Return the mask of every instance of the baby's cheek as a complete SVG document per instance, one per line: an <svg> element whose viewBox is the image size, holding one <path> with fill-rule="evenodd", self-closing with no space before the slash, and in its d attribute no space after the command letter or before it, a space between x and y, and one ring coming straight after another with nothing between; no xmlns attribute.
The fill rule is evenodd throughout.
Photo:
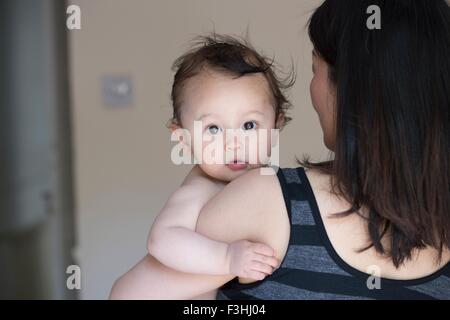
<svg viewBox="0 0 450 320"><path fill-rule="evenodd" d="M223 143L221 143L221 136L215 137L207 136L203 136L201 141L197 141L197 143L193 145L193 153L197 161L201 161L207 164L223 164Z"/></svg>
<svg viewBox="0 0 450 320"><path fill-rule="evenodd" d="M269 129L262 130L259 136L258 150L258 154L259 160L261 164L267 164L271 155L272 143L272 139L271 137L272 133L271 129L273 128Z"/></svg>
<svg viewBox="0 0 450 320"><path fill-rule="evenodd" d="M193 138L190 145L191 152L195 158L195 159L199 161L201 159L203 151L202 145L197 143Z"/></svg>
<svg viewBox="0 0 450 320"><path fill-rule="evenodd" d="M205 163L203 163L200 167L208 176L222 181L227 182L231 181L235 178L235 174L231 172L223 165L209 165Z"/></svg>
<svg viewBox="0 0 450 320"><path fill-rule="evenodd" d="M223 158L224 156L223 145L221 136L216 136L218 137L212 137L206 138L206 139L203 144L203 154L205 159L209 159L209 163L219 164L223 164L224 162Z"/></svg>

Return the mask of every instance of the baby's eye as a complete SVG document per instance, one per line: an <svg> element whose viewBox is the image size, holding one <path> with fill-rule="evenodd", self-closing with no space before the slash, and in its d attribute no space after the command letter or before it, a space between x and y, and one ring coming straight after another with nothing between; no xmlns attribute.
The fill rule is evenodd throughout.
<svg viewBox="0 0 450 320"><path fill-rule="evenodd" d="M257 124L256 123L255 121L249 121L244 123L243 128L245 130L251 130L256 129Z"/></svg>
<svg viewBox="0 0 450 320"><path fill-rule="evenodd" d="M217 125L211 125L207 127L208 132L213 135L214 135L220 132L221 131L221 127L220 129Z"/></svg>

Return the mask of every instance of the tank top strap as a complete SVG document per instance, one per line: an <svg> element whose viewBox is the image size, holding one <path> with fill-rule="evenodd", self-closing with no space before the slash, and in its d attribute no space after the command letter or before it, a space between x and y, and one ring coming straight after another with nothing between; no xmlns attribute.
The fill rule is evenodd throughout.
<svg viewBox="0 0 450 320"><path fill-rule="evenodd" d="M290 222L291 228L289 244L294 245L309 245L318 246L323 245L319 234L314 216L312 207L314 203L313 199L311 199L310 186L303 167L296 168L287 168L279 169L277 173L284 199Z"/></svg>

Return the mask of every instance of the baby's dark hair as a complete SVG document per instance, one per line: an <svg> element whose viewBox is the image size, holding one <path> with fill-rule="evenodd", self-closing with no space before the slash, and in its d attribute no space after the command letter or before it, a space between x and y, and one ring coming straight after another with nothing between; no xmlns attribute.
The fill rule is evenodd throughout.
<svg viewBox="0 0 450 320"><path fill-rule="evenodd" d="M295 79L295 72L293 68L284 78L278 77L275 70L273 59L269 59L256 51L249 42L248 40L240 39L231 36L225 35L212 34L211 36L200 36L195 39L192 49L177 59L174 63L172 69L176 72L174 78L171 95L173 110L173 116L170 123L181 125L180 114L182 91L187 80L200 73L204 68L224 73L228 73L237 78L250 74L254 74L259 73L263 74L268 83L273 99L276 119L282 114L285 119L284 124L291 120L286 114L288 110L292 106L285 94L286 90L293 86Z"/></svg>

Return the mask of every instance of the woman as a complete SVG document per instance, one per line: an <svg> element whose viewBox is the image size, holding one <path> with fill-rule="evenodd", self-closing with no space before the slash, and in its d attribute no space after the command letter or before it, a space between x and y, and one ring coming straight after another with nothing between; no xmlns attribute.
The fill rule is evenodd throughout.
<svg viewBox="0 0 450 320"><path fill-rule="evenodd" d="M326 146L336 154L333 161L315 164L304 159L300 168L278 170L277 175L268 176L252 171L232 182L203 208L196 231L217 240L231 242L240 239L266 243L273 248L282 266L264 280L249 284L241 284L231 276L207 276L178 273L163 266L149 255L115 283L110 298L191 298L215 289L227 283L219 292L218 298L303 299L450 299L450 91L450 9L445 0L326 0L313 14L308 29L314 46L313 59L314 76L311 83L312 102L319 116ZM381 10L381 29L368 30L366 9L371 5L378 5ZM152 279L164 280L165 287L154 288Z"/></svg>

